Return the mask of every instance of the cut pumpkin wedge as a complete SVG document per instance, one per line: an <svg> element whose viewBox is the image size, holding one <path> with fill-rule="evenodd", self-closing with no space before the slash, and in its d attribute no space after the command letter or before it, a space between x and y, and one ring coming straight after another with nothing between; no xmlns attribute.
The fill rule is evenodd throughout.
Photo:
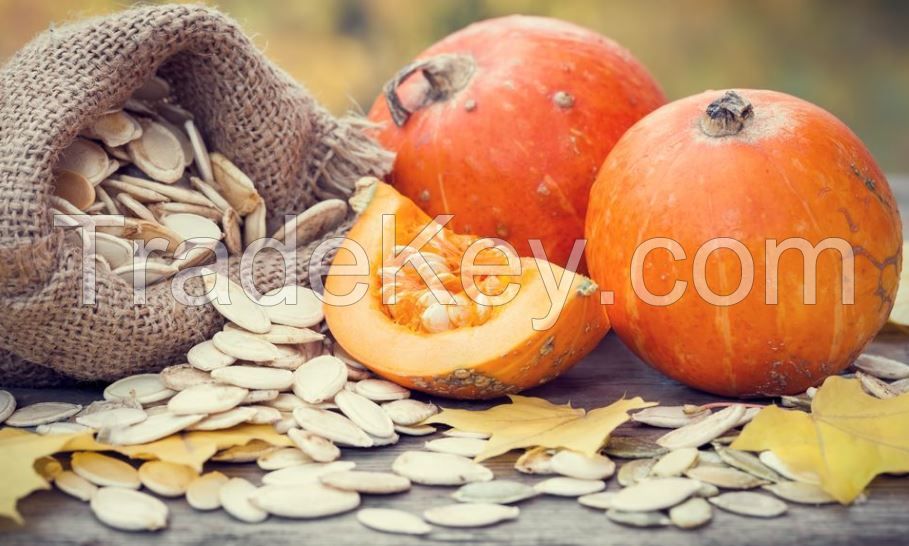
<svg viewBox="0 0 909 546"><path fill-rule="evenodd" d="M495 240L456 234L440 227L407 198L388 185L373 179L362 179L352 204L362 212L337 252L325 283L325 317L334 338L347 352L378 375L412 389L453 398L484 399L517 392L544 383L558 376L591 351L609 330L609 322L599 300L599 291L592 280L541 260L516 257L510 247L497 245ZM394 217L394 237L386 223ZM421 240L418 234L436 233ZM383 238L383 215L387 230Z"/></svg>

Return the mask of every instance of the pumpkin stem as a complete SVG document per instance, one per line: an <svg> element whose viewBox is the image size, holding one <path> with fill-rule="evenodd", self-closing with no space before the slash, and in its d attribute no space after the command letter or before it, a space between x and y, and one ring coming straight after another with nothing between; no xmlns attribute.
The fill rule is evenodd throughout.
<svg viewBox="0 0 909 546"><path fill-rule="evenodd" d="M709 104L706 110L705 115L701 120L700 127L705 134L711 137L721 137L738 134L744 127L746 122L754 116L753 105L734 91L729 90L722 97Z"/></svg>
<svg viewBox="0 0 909 546"><path fill-rule="evenodd" d="M445 101L465 87L470 80L475 70L475 62L471 56L458 54L442 54L430 58L416 61L404 67L382 88L393 121L398 127L402 127L407 121L413 112L436 102ZM429 85L415 109L411 110L404 106L397 92L398 87L411 75L419 71Z"/></svg>

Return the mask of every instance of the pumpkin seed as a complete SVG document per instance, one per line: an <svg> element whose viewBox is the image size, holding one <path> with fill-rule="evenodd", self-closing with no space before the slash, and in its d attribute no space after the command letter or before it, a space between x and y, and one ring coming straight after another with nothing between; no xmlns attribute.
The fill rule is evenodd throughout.
<svg viewBox="0 0 909 546"><path fill-rule="evenodd" d="M628 459L636 459L657 457L668 452L668 449L661 446L649 440L632 436L611 436L602 451L606 454L613 457Z"/></svg>
<svg viewBox="0 0 909 546"><path fill-rule="evenodd" d="M368 494L389 494L403 492L410 489L411 483L408 478L391 473L358 471L349 470L323 474L319 479L322 484L338 489Z"/></svg>
<svg viewBox="0 0 909 546"><path fill-rule="evenodd" d="M237 331L222 331L215 334L212 339L216 348L223 353L238 359L256 362L266 362L278 358L280 354L276 346L255 336Z"/></svg>
<svg viewBox="0 0 909 546"><path fill-rule="evenodd" d="M893 382L889 384L890 391L891 390L899 395L904 394L909 391L909 379L902 379Z"/></svg>
<svg viewBox="0 0 909 546"><path fill-rule="evenodd" d="M174 366L170 366L164 369L160 372L160 376L165 386L170 389L178 392L197 385L211 383L215 382L211 375L206 372L196 368L189 364L181 364Z"/></svg>
<svg viewBox="0 0 909 546"><path fill-rule="evenodd" d="M694 496L705 498L710 497L717 496L720 492L718 487L712 484L702 483L700 487L697 492L695 492Z"/></svg>
<svg viewBox="0 0 909 546"><path fill-rule="evenodd" d="M236 362L236 358L225 354L216 348L212 340L207 340L192 347L187 354L187 359L190 365L202 371L210 371L232 365Z"/></svg>
<svg viewBox="0 0 909 546"><path fill-rule="evenodd" d="M229 481L229 478L220 472L216 471L211 471L196 478L189 483L186 489L186 499L188 504L196 510L205 511L215 510L221 507L220 494L220 488Z"/></svg>
<svg viewBox="0 0 909 546"><path fill-rule="evenodd" d="M274 423L274 428L277 433L282 434L286 434L290 429L297 428L297 424L296 421L291 414L282 413L282 418L278 422Z"/></svg>
<svg viewBox="0 0 909 546"><path fill-rule="evenodd" d="M293 375L291 371L282 369L276 369L256 366L234 365L229 367L216 369L211 372L211 376L219 382L249 389L264 389L285 390L290 388L293 383Z"/></svg>
<svg viewBox="0 0 909 546"><path fill-rule="evenodd" d="M131 426L146 420L147 414L143 409L131 407L115 407L110 409L91 412L85 412L75 417L76 423L94 429Z"/></svg>
<svg viewBox="0 0 909 546"><path fill-rule="evenodd" d="M97 486L79 475L71 471L62 471L54 480L54 484L63 492L73 497L83 501L89 501L98 490Z"/></svg>
<svg viewBox="0 0 909 546"><path fill-rule="evenodd" d="M264 402L264 405L271 407L283 412L291 412L298 407L316 407L304 401L294 394L288 393L280 393L277 397L272 400Z"/></svg>
<svg viewBox="0 0 909 546"><path fill-rule="evenodd" d="M94 187L91 182L78 173L65 170L56 171L54 186L54 196L60 198L69 203L81 213L90 207L95 200L96 194Z"/></svg>
<svg viewBox="0 0 909 546"><path fill-rule="evenodd" d="M216 462L237 463L247 463L256 461L261 456L274 450L275 448L267 442L260 440L253 440L244 445L236 446L221 451L214 455L211 460Z"/></svg>
<svg viewBox="0 0 909 546"><path fill-rule="evenodd" d="M347 461L333 461L335 462L323 463L315 462L276 470L269 472L262 477L262 483L268 485L276 485L280 486L289 485L297 485L314 483L318 483L322 476L330 473L346 471L352 470L357 465L353 462Z"/></svg>
<svg viewBox="0 0 909 546"><path fill-rule="evenodd" d="M14 427L33 427L39 425L61 421L69 418L79 413L82 409L82 405L57 402L40 402L22 407L13 411L5 420L6 425Z"/></svg>
<svg viewBox="0 0 909 546"><path fill-rule="evenodd" d="M628 461L619 468L617 479L618 483L624 487L627 487L635 484L649 476L653 467L656 463L656 459L649 458L647 459L636 459Z"/></svg>
<svg viewBox="0 0 909 546"><path fill-rule="evenodd" d="M400 436L394 433L390 436L384 437L374 436L370 436L373 441L373 447L379 447L396 444L400 440Z"/></svg>
<svg viewBox="0 0 909 546"><path fill-rule="evenodd" d="M780 475L790 480L820 485L820 477L815 473L808 471L797 472L791 469L775 454L771 451L764 451L759 454L759 461Z"/></svg>
<svg viewBox="0 0 909 546"><path fill-rule="evenodd" d="M768 482L777 482L781 480L781 476L761 462L758 457L751 453L735 449L719 446L715 446L715 451L722 460L731 467L738 469Z"/></svg>
<svg viewBox="0 0 909 546"><path fill-rule="evenodd" d="M620 491L612 500L612 508L628 512L643 512L666 509L679 504L695 494L702 484L693 479L673 477L674 478L657 478L643 480Z"/></svg>
<svg viewBox="0 0 909 546"><path fill-rule="evenodd" d="M519 508L512 506L505 506L488 503L469 503L467 504L455 504L427 509L423 514L424 519L431 523L442 526L463 528L488 526L508 520L515 519L519 516L520 512Z"/></svg>
<svg viewBox="0 0 909 546"><path fill-rule="evenodd" d="M140 87L133 92L133 99L144 101L154 102L162 100L168 97L171 92L170 84L164 79L158 76L151 76L142 83ZM146 110L143 110L143 113L150 113Z"/></svg>
<svg viewBox="0 0 909 546"><path fill-rule="evenodd" d="M168 411L164 411L160 413L149 413L147 419L137 424L125 427L103 429L98 433L96 441L112 445L136 445L149 443L166 437L181 431L205 418L205 414L176 415Z"/></svg>
<svg viewBox="0 0 909 546"><path fill-rule="evenodd" d="M615 472L616 464L607 457L599 454L590 457L571 450L559 450L552 458L550 462L551 467L554 472L561 475L580 479L595 480L609 479Z"/></svg>
<svg viewBox="0 0 909 546"><path fill-rule="evenodd" d="M326 337L323 334L307 328L298 328L290 326L278 324L273 324L271 329L267 333L259 334L252 334L274 344L279 345L295 345L321 341ZM248 333L236 324L229 322L224 325L224 331L233 330Z"/></svg>
<svg viewBox="0 0 909 546"><path fill-rule="evenodd" d="M139 468L138 475L142 485L158 495L169 497L183 496L186 492L190 483L199 477L198 473L189 466L165 461L156 460L143 463Z"/></svg>
<svg viewBox="0 0 909 546"><path fill-rule="evenodd" d="M900 361L877 355L863 353L853 362L852 366L856 369L880 379L885 380L897 380L909 378L909 365Z"/></svg>
<svg viewBox="0 0 909 546"><path fill-rule="evenodd" d="M764 408L760 407L747 407L743 415L742 416L733 428L738 428L743 426L751 422L756 415Z"/></svg>
<svg viewBox="0 0 909 546"><path fill-rule="evenodd" d="M474 438L462 438L450 437L437 439L425 442L424 447L428 450L436 452L453 454L471 458L475 457L484 451L488 445L488 441Z"/></svg>
<svg viewBox="0 0 909 546"><path fill-rule="evenodd" d="M899 393L892 389L889 384L876 377L865 373L861 371L856 371L855 376L860 382L865 392L879 399L888 399L898 396Z"/></svg>
<svg viewBox="0 0 909 546"><path fill-rule="evenodd" d="M255 486L243 478L231 478L219 488L218 495L220 504L224 511L234 518L247 523L260 523L269 517L267 512L251 502L251 496L257 491Z"/></svg>
<svg viewBox="0 0 909 546"><path fill-rule="evenodd" d="M112 271L113 274L121 278L136 289L143 289L156 283L161 280L169 278L178 273L179 269L172 265L152 260L147 260L125 265Z"/></svg>
<svg viewBox="0 0 909 546"><path fill-rule="evenodd" d="M261 469L269 471L295 466L302 465L314 462L311 458L296 447L287 447L273 450L265 453L256 459L256 463Z"/></svg>
<svg viewBox="0 0 909 546"><path fill-rule="evenodd" d="M745 407L739 404L735 404L717 412L697 422L674 430L660 437L657 442L660 446L670 449L675 449L685 447L699 447L722 435L736 426L745 414Z"/></svg>
<svg viewBox="0 0 909 546"><path fill-rule="evenodd" d="M121 146L142 136L142 127L136 119L122 110L117 110L103 114L94 120L87 128L86 133L93 138L100 139L106 146L113 147Z"/></svg>
<svg viewBox="0 0 909 546"><path fill-rule="evenodd" d="M123 182L112 179L105 181L104 185L109 188L114 189L121 190L121 193L117 194L115 199L123 209L127 211L135 217L155 223L158 223L158 217L147 207L142 203L156 203L167 200L167 197L162 194L136 187L133 187Z"/></svg>
<svg viewBox="0 0 909 546"><path fill-rule="evenodd" d="M356 392L361 395L371 400L378 402L397 400L410 397L410 391L407 389L389 381L378 379L368 379L357 382L356 387Z"/></svg>
<svg viewBox="0 0 909 546"><path fill-rule="evenodd" d="M318 404L332 399L338 392L342 390L347 381L347 367L341 360L329 355L324 355L312 359L294 372L293 390L298 397L309 404Z"/></svg>
<svg viewBox="0 0 909 546"><path fill-rule="evenodd" d="M446 453L414 451L406 451L397 457L393 463L392 470L397 474L405 477L416 483L426 485L461 485L472 482L492 480L494 476L491 470L464 457Z"/></svg>
<svg viewBox="0 0 909 546"><path fill-rule="evenodd" d="M215 273L210 271L203 278L207 290L211 291L211 302L217 311L228 320L233 322L242 328L252 333L262 334L268 332L271 327L271 322L263 309L255 302L248 297L241 286L220 273Z"/></svg>
<svg viewBox="0 0 909 546"><path fill-rule="evenodd" d="M307 328L320 324L324 318L321 298L312 290L303 286L289 285L269 292L262 297L259 302L273 323L300 328Z"/></svg>
<svg viewBox="0 0 909 546"><path fill-rule="evenodd" d="M168 401L167 407L169 411L177 415L202 414L210 414L224 412L234 408L244 400L248 393L247 389L233 386L216 384L202 384L181 391Z"/></svg>
<svg viewBox="0 0 909 546"><path fill-rule="evenodd" d="M355 447L372 447L374 443L373 439L347 417L325 410L303 407L293 409L293 415L300 427L315 434L339 444Z"/></svg>
<svg viewBox="0 0 909 546"><path fill-rule="evenodd" d="M514 466L517 471L526 474L548 475L556 473L552 470L551 460L555 451L541 447L536 447L525 451L517 460Z"/></svg>
<svg viewBox="0 0 909 546"><path fill-rule="evenodd" d="M411 399L403 399L389 402L382 404L382 408L391 419L395 425L409 426L418 425L418 424L439 412L439 408L434 404Z"/></svg>
<svg viewBox="0 0 909 546"><path fill-rule="evenodd" d="M290 345L276 345L279 355L275 360L260 363L260 365L274 368L278 368L291 371L294 371L307 362L308 358L305 352L301 350L298 346Z"/></svg>
<svg viewBox="0 0 909 546"><path fill-rule="evenodd" d="M323 233L339 225L347 217L348 205L344 201L337 199L327 199L312 206L294 218L287 222L274 233L273 238L286 243L285 238L288 233L294 232L296 247L302 247L313 241Z"/></svg>
<svg viewBox="0 0 909 546"><path fill-rule="evenodd" d="M202 179L209 183L214 181L209 154L201 134L192 119L188 119L183 123L183 128L190 142L197 169Z"/></svg>
<svg viewBox="0 0 909 546"><path fill-rule="evenodd" d="M726 493L708 499L709 502L723 510L744 516L768 518L780 516L787 511L787 505L778 499L753 492L742 491Z"/></svg>
<svg viewBox="0 0 909 546"><path fill-rule="evenodd" d="M431 425L417 425L413 426L395 425L395 431L398 433L410 436L423 436L430 435L436 432L438 430Z"/></svg>
<svg viewBox="0 0 909 546"><path fill-rule="evenodd" d="M583 479L567 477L553 477L534 484L534 488L538 493L557 496L570 497L576 497L591 494L603 490L606 486L605 482L601 480Z"/></svg>
<svg viewBox="0 0 909 546"><path fill-rule="evenodd" d="M445 430L442 434L445 436L460 438L484 439L488 439L491 437L491 433L484 432L468 431L453 428Z"/></svg>
<svg viewBox="0 0 909 546"><path fill-rule="evenodd" d="M669 517L672 523L677 527L684 529L693 529L704 525L709 522L712 517L712 509L709 503L702 498L694 497L674 507L669 510Z"/></svg>
<svg viewBox="0 0 909 546"><path fill-rule="evenodd" d="M262 405L249 405L248 407L255 412L247 422L251 424L274 424L281 420L283 417L280 411L270 407ZM277 392L275 391L250 391L253 392ZM249 394L244 401L245 404L248 400Z"/></svg>
<svg viewBox="0 0 909 546"><path fill-rule="evenodd" d="M818 485L808 483L793 481L782 481L777 483L762 486L762 488L785 500L802 504L812 504L817 505L834 503L837 500Z"/></svg>
<svg viewBox="0 0 909 546"><path fill-rule="evenodd" d="M76 434L95 430L91 428L77 423L67 422L56 422L52 423L38 425L35 430L36 434L45 435Z"/></svg>
<svg viewBox="0 0 909 546"><path fill-rule="evenodd" d="M460 502L475 503L512 504L537 496L539 493L532 487L523 483L509 480L494 480L486 482L476 482L463 485L451 495L454 499Z"/></svg>
<svg viewBox="0 0 909 546"><path fill-rule="evenodd" d="M685 474L690 478L706 483L712 484L724 489L750 489L768 483L768 481L761 479L741 471L734 468L711 466L704 465L689 469Z"/></svg>
<svg viewBox="0 0 909 546"><path fill-rule="evenodd" d="M138 491L113 487L102 487L91 497L90 506L92 511L101 522L113 528L128 531L149 531L161 529L167 526L168 510L164 503L150 495Z"/></svg>
<svg viewBox="0 0 909 546"><path fill-rule="evenodd" d="M605 514L612 521L624 525L641 528L667 526L671 524L671 520L665 515L659 512L625 512L611 507Z"/></svg>
<svg viewBox="0 0 909 546"><path fill-rule="evenodd" d="M245 216L253 212L258 206L262 199L257 192L253 183L244 173L222 154L215 152L209 154L214 179L222 195L241 216Z"/></svg>
<svg viewBox="0 0 909 546"><path fill-rule="evenodd" d="M375 530L388 533L419 535L427 534L432 530L431 526L415 515L399 510L383 508L367 508L357 511L357 520L366 527Z"/></svg>
<svg viewBox="0 0 909 546"><path fill-rule="evenodd" d="M253 504L271 514L289 518L300 518L304 519L317 518L339 514L355 509L360 503L360 497L358 493L349 491L344 491L324 486L318 483L308 483L289 486L285 485L267 485L260 488L251 495L250 500Z"/></svg>
<svg viewBox="0 0 909 546"><path fill-rule="evenodd" d="M177 126L162 117L155 120L166 128L177 139L180 144L181 149L183 153L184 167L188 167L194 163L195 155L189 137Z"/></svg>
<svg viewBox="0 0 909 546"><path fill-rule="evenodd" d="M219 240L223 237L219 226L209 219L195 214L183 213L170 214L163 218L162 223L171 229L185 240L196 240L200 239Z"/></svg>
<svg viewBox="0 0 909 546"><path fill-rule="evenodd" d="M335 396L334 400L343 414L370 435L381 438L387 438L394 435L394 425L391 419L378 404L356 393L341 389Z"/></svg>
<svg viewBox="0 0 909 546"><path fill-rule="evenodd" d="M657 477L674 477L679 476L698 462L699 453L697 449L689 447L672 450L667 454L663 456L655 463L651 469L650 474Z"/></svg>
<svg viewBox="0 0 909 546"><path fill-rule="evenodd" d="M685 412L685 406L653 406L655 407L646 408L631 415L631 419L634 421L656 427L667 428L679 428L699 421L709 416L711 412L708 410L700 410L694 413Z"/></svg>
<svg viewBox="0 0 909 546"><path fill-rule="evenodd" d="M711 465L722 466L726 464L724 460L713 450L700 450L698 454L698 464L705 465ZM715 441L712 444L717 447L721 448L723 445Z"/></svg>
<svg viewBox="0 0 909 546"><path fill-rule="evenodd" d="M210 181L198 178L190 175L189 180L194 189L203 195L220 211L225 214L230 210L233 217L239 219L239 216L222 195L212 186Z"/></svg>
<svg viewBox="0 0 909 546"><path fill-rule="evenodd" d="M85 479L99 486L106 487L119 487L133 489L138 489L141 485L138 473L131 465L120 460L97 453L91 452L79 452L73 454L71 458L71 467L74 472Z"/></svg>
<svg viewBox="0 0 909 546"><path fill-rule="evenodd" d="M248 247L254 243L266 237L266 222L267 214L265 202L261 200L257 207L245 217L243 227L243 236L244 244Z"/></svg>
<svg viewBox="0 0 909 546"><path fill-rule="evenodd" d="M577 500L581 505L596 509L607 510L612 507L612 500L617 493L609 491L610 492L601 492L580 496Z"/></svg>
<svg viewBox="0 0 909 546"><path fill-rule="evenodd" d="M126 148L133 163L147 175L153 179L165 183L175 183L183 176L185 165L185 159L182 147L179 141L167 128L160 124L149 120L139 120L142 127L142 136L129 142Z"/></svg>
<svg viewBox="0 0 909 546"><path fill-rule="evenodd" d="M96 185L102 181L109 168L109 157L102 147L96 143L83 138L77 138L65 149L55 165L55 170L70 172L84 179L92 186ZM74 203L77 207L80 205Z"/></svg>
<svg viewBox="0 0 909 546"><path fill-rule="evenodd" d="M247 407L241 406L218 413L210 414L204 419L189 427L188 430L195 431L210 431L221 430L231 428L240 424L246 423L256 415L256 409Z"/></svg>
<svg viewBox="0 0 909 546"><path fill-rule="evenodd" d="M134 253L133 242L114 236L98 232L95 239L96 252L105 258L111 267L115 269L124 265L132 261ZM112 214L119 214L118 210Z"/></svg>
<svg viewBox="0 0 909 546"><path fill-rule="evenodd" d="M314 461L319 462L330 462L339 459L341 455L340 451L331 441L311 432L293 428L287 431L287 435L290 439L297 447L301 451Z"/></svg>
<svg viewBox="0 0 909 546"><path fill-rule="evenodd" d="M175 391L167 388L164 384L159 374L138 374L121 379L109 385L104 391L104 399L109 400L133 398L141 404L146 405L165 400L175 395Z"/></svg>

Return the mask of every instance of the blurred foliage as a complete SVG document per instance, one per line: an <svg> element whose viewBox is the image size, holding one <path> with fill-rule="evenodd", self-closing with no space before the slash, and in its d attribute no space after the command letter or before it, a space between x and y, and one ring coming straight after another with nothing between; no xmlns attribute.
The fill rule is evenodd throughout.
<svg viewBox="0 0 909 546"><path fill-rule="evenodd" d="M277 63L313 91L317 98L337 113L349 108L367 110L385 80L426 46L473 21L511 13L547 15L573 21L603 33L628 47L656 76L671 99L713 88L770 88L794 94L821 105L845 121L867 143L884 169L909 173L909 2L898 0L818 0L702 1L642 0L615 1L589 0L221 0L212 2L241 22L257 44ZM42 28L78 17L125 8L127 2L110 0L0 0L0 58L6 58Z"/></svg>

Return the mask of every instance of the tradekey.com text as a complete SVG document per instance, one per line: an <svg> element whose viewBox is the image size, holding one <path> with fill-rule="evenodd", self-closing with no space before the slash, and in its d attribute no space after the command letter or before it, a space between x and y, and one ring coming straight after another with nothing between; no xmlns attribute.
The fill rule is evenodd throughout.
<svg viewBox="0 0 909 546"><path fill-rule="evenodd" d="M312 250L305 268L301 268L293 229L283 241L265 237L251 244L239 257L240 284L248 297L257 300L262 296L254 282L254 262L258 254L267 250L278 255L284 264L284 285L308 284L328 306L350 306L369 294L369 275L379 275L382 302L392 306L397 299L396 281L406 268L412 268L438 302L444 305L455 305L455 295L440 277L441 273L457 273L460 292L478 304L496 306L507 304L517 296L521 287L518 281L528 262L519 258L513 247L503 239L481 238L466 248L453 268L437 267L438 256L422 249L433 237L444 237L443 227L452 219L451 215L438 215L408 242L395 241L395 220L393 215L383 215L382 255L371 258L381 263L373 264L366 250L354 241L340 237L326 239ZM715 306L733 306L748 297L755 285L756 260L748 246L734 238L719 237L704 241L691 256L680 243L670 238L659 237L646 240L636 248L628 264L630 285L634 295L647 305L662 307L677 303L693 285L698 297ZM764 273L764 302L769 305L778 304L778 266L784 252L797 252L803 261L802 304L815 305L819 256L825 252L832 252L839 256L838 266L841 282L841 304L854 304L855 256L852 244L842 238L828 238L814 243L801 238L765 239L758 263ZM192 296L184 289L188 280L218 272L228 272L228 251L220 240L195 238L186 240L173 251L173 257L177 259L202 249L212 253L208 264L182 269L170 284L171 295L183 306L205 305L213 297L226 298L227 290L213 290L202 296ZM550 301L549 314L535 319L535 326L554 322L567 299L586 244L584 239L575 240L565 271L551 265L539 240L528 241L533 254L531 266L538 270ZM82 239L82 305L94 305L96 290L96 228L124 226L123 216L69 215L65 219L55 215L54 226L74 229ZM145 304L146 265L168 249L167 239L135 240L134 272L135 304ZM733 255L739 283L733 289L719 294L708 283L709 259L717 252L727 252L726 261ZM333 294L326 291L323 283L328 263L342 244L354 261L332 267L332 275L363 278L348 294ZM676 276L670 290L654 294L645 278L666 285L666 271L656 274L649 259L658 253L668 253ZM476 281L490 276L511 279L492 293L481 290ZM600 304L612 305L616 294L604 289L599 292ZM309 273L303 284L296 276L301 269ZM293 304L294 291L287 291L289 304Z"/></svg>

